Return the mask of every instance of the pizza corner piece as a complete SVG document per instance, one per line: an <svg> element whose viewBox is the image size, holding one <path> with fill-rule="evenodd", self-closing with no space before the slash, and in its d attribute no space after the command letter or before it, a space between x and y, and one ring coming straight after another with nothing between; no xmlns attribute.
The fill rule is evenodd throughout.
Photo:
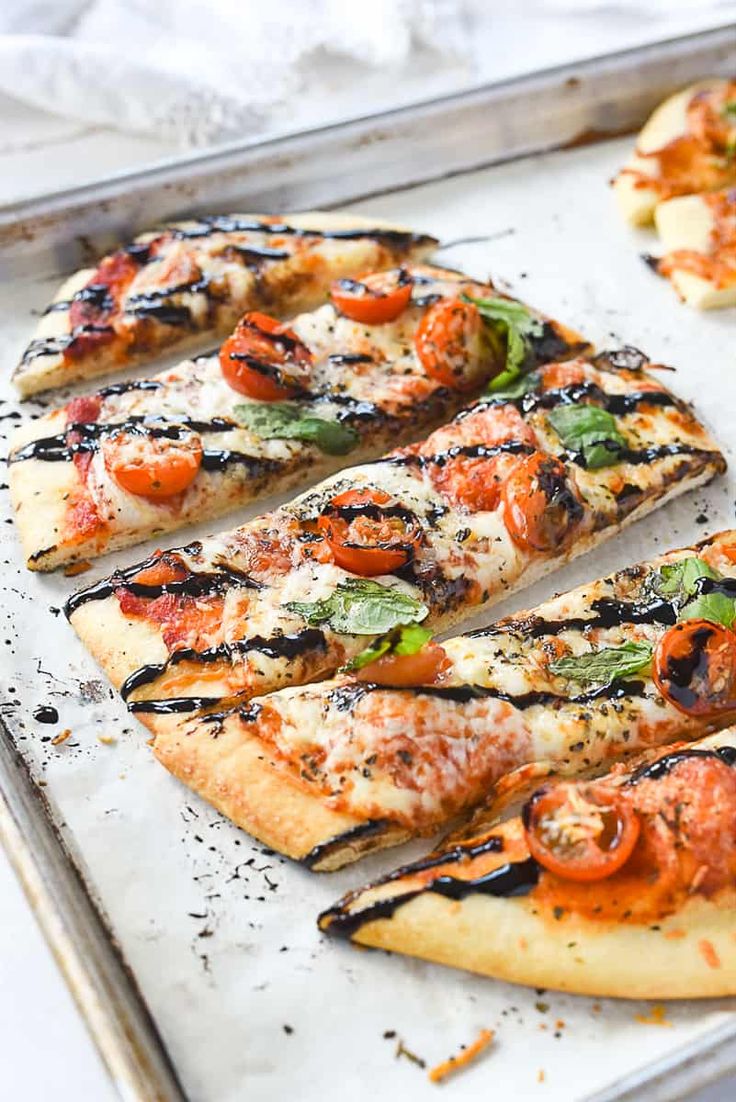
<svg viewBox="0 0 736 1102"><path fill-rule="evenodd" d="M414 439L455 413L493 381L515 380L544 361L570 358L591 348L578 334L486 284L437 266L409 263L355 280L337 279L331 284L331 301L286 323L258 311L247 311L218 353L185 361L157 376L112 384L21 426L11 442L9 483L28 568L46 571L222 514L237 507L380 454L403 440Z"/></svg>
<svg viewBox="0 0 736 1102"><path fill-rule="evenodd" d="M261 842L316 871L332 871L372 851L436 831L484 802L510 771L526 767L545 776L605 768L615 757L706 734L736 718L736 532L727 530L699 543L597 580L483 629L436 643L415 606L405 606L383 635L352 640L343 672L331 680L288 687L254 699L162 696L160 683L154 700L141 699L132 709L153 733L153 753L170 772ZM261 660L297 654L308 638L299 634L249 644ZM162 674L160 664L133 675L131 686L145 687ZM192 661L191 651L168 668L174 675ZM309 645L320 646L319 628L310 627ZM351 615L344 594L339 615ZM171 682L170 693L181 693L182 683ZM207 692L206 671L197 690Z"/></svg>
<svg viewBox="0 0 736 1102"><path fill-rule="evenodd" d="M490 808L468 829L446 839L433 853L345 896L319 917L319 927L328 935L529 986L603 997L672 999L736 995L736 727L691 743L675 743L649 751L593 780L566 780L552 777L529 793L518 815L499 821Z"/></svg>
<svg viewBox="0 0 736 1102"><path fill-rule="evenodd" d="M655 211L655 223L665 254L655 263L658 273L668 278L680 299L696 309L715 309L736 305L736 186L720 191L677 197L658 204Z"/></svg>
<svg viewBox="0 0 736 1102"><path fill-rule="evenodd" d="M434 632L447 628L586 551L682 491L703 484L726 468L721 452L691 411L651 374L641 353L627 349L538 367L514 380L510 389L485 395L421 441L331 475L288 503L233 530L150 557L71 597L67 610L71 623L131 706L140 714L172 708L172 698L218 701L239 693L251 696L329 676L388 630L415 622Z"/></svg>
<svg viewBox="0 0 736 1102"><path fill-rule="evenodd" d="M234 214L208 216L172 223L141 235L100 260L96 267L78 271L63 284L44 314L12 377L23 398L62 385L149 362L160 354L205 346L228 334L244 311L263 308L282 316L313 308L325 300L332 281L428 256L438 244L436 238L401 227L348 214L315 212L277 216Z"/></svg>
<svg viewBox="0 0 736 1102"><path fill-rule="evenodd" d="M656 109L639 134L635 150L628 162L615 178L613 186L619 208L625 219L633 225L650 225L658 202L677 196L719 190L736 184L736 81L713 78L690 86L667 99Z"/></svg>

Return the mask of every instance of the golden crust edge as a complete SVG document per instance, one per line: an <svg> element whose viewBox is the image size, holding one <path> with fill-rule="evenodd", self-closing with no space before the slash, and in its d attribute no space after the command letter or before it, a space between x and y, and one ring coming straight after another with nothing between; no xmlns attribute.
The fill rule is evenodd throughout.
<svg viewBox="0 0 736 1102"><path fill-rule="evenodd" d="M155 626L140 621L132 621L124 616L117 602L112 596L80 606L70 617L71 624L78 636L116 688L135 670L150 662L164 661L168 653ZM454 611L435 623L435 631L447 631L463 621L491 609L493 605L527 587L581 555L592 550L607 539L612 538L629 525L683 493L703 485L718 473L715 463L708 463L697 475L674 483L657 497L646 499L621 522L593 533L573 546L564 557L554 556L536 561L519 577L514 585L499 591L484 605ZM119 637L123 632L135 646L133 653L114 652L108 641ZM132 634L128 626L134 624L147 630Z"/></svg>
<svg viewBox="0 0 736 1102"><path fill-rule="evenodd" d="M265 844L290 857L301 859L315 847L339 847L340 835L366 822L365 818L333 811L326 807L323 797L300 788L286 770L268 761L267 743L255 732L245 732L236 716L225 720L225 727L236 725L236 729L227 731L228 740L211 738L206 717L191 715L184 717L158 717L141 713L137 716L154 735L154 753L164 766L199 796L209 802L239 826ZM399 832L395 823L391 827L365 838L359 850L354 852L348 848L330 868L337 868L375 850L397 844L410 836L408 831ZM108 654L108 665L97 659L117 685L139 665L120 667L120 655L102 643ZM146 661L163 661L167 655L160 638L150 627L139 622L141 646L156 643L158 657L146 656ZM94 634L104 641L114 629L110 624L99 624L99 617L89 614L86 634ZM248 795L258 787L268 789L271 806L264 825L263 807L253 804ZM222 778L239 752L241 756L238 766L239 780ZM551 571L557 559L542 562L545 568L530 581L526 577L517 589ZM595 534L593 546L606 536L606 532ZM185 725L191 729L185 735L182 730ZM299 812L292 815L291 809L298 806ZM675 496L677 487L666 495ZM75 622L75 630L84 638ZM651 560L656 562L667 555Z"/></svg>
<svg viewBox="0 0 736 1102"><path fill-rule="evenodd" d="M218 330L212 329L199 331L186 338L151 353L143 351L122 363L105 351L81 361L78 367L70 367L61 356L55 357L53 363L49 363L49 358L37 359L26 366L20 361L13 372L12 379L23 399L48 390L82 381L91 380L119 370L128 370L165 357L171 353L204 348L218 337ZM323 230L368 227L411 233L427 237L428 241L408 251L407 258L423 259L435 249L438 241L430 235L423 235L405 226L364 216L338 212L308 211L280 216L296 225ZM32 334L31 340L67 333L64 323L69 311L57 311L43 317ZM51 303L62 301L84 285L96 269L86 268L78 271L68 278L55 293ZM234 213L232 217L259 219L263 214ZM150 231L136 236L133 240L138 241L155 236L155 231ZM176 220L165 223L169 226L186 225L188 220ZM296 306L290 313L299 312Z"/></svg>
<svg viewBox="0 0 736 1102"><path fill-rule="evenodd" d="M734 936L736 901L721 905L699 898L653 926L595 921L567 912L558 920L537 912L531 898L502 899L476 893L456 902L428 891L397 908L392 917L368 922L351 937L358 944L402 953L514 983L599 997L666 999L719 997L736 994L736 940ZM719 964L707 963L712 949ZM324 916L319 924L328 929Z"/></svg>

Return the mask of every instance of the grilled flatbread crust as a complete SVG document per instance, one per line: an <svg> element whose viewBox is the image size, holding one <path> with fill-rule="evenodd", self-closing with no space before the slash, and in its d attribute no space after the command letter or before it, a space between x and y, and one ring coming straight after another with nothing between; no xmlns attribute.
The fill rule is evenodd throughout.
<svg viewBox="0 0 736 1102"><path fill-rule="evenodd" d="M265 406L233 390L224 378L217 354L183 363L152 378L107 387L22 426L11 441L9 480L18 529L31 570L49 570L74 560L86 559L226 512L258 498L288 489L346 465L346 455L328 455L315 444L293 439L266 439L237 422L237 408ZM330 303L298 317L289 325L313 355L308 395L289 403L307 416L336 421L354 431L351 463L378 456L390 446L417 437L456 412L502 368L503 348L483 348L483 358L468 356L474 372L469 386L450 387L427 375L415 351L413 335L437 295L452 299L464 294L510 301L487 284L479 284L454 271L416 264L403 269L414 277L413 297L419 305L407 308L395 322L370 327L341 316ZM181 428L195 432L206 454L195 480L180 494L157 501L125 491L108 471L104 456L105 441L118 431L129 439ZM578 335L530 311L541 329L529 351L543 360L575 355L589 347Z"/></svg>
<svg viewBox="0 0 736 1102"><path fill-rule="evenodd" d="M320 917L320 927L329 934L346 937L359 944L402 953L516 983L602 997L653 999L718 997L736 994L736 887L722 878L709 890L696 886L664 904L653 902L647 910L648 883L641 882L638 913L611 917L625 870L594 885L603 917L595 917L576 906L575 886L539 869L526 847L520 820L512 820L474 835L465 832L460 843L450 838L428 859L395 871L369 887L351 893ZM723 769L735 768L736 732L733 728L695 743L696 750L711 755L721 749ZM507 868L523 870L516 879L517 896L504 895L501 880L477 881L507 863ZM503 840L506 853L484 854L492 837ZM650 762L671 754L672 762L679 747L669 747L648 756ZM669 836L672 849L688 844L675 827ZM730 864L733 869L736 838L732 836ZM663 802L661 813L671 821L671 810ZM557 885L552 893L545 889L551 878ZM464 889L468 881L477 880L475 888Z"/></svg>
<svg viewBox="0 0 736 1102"><path fill-rule="evenodd" d="M176 709L138 713L154 735L153 752L170 771L236 823L268 845L318 871L331 871L363 854L436 829L485 798L496 782L512 769L537 762L566 773L601 765L619 754L701 734L717 722L685 715L662 696L646 669L596 692L549 672L550 660L566 649L576 654L633 642L655 646L675 617L674 606L665 601L651 611L649 589L654 572L663 565L698 555L725 577L736 578L736 532L731 531L576 589L536 608L441 644L450 664L440 683L411 689L387 689L346 676L314 685L288 688L249 702L227 701L191 718Z"/></svg>
<svg viewBox="0 0 736 1102"><path fill-rule="evenodd" d="M614 181L614 189L619 208L627 221L634 225L646 225L652 221L657 203L674 196L719 189L736 183L736 162L728 154L728 133L716 132L711 118L720 115L722 104L736 99L736 83L712 78L690 86L666 100L656 109L639 134L635 152ZM708 103L712 105L710 123L706 124L704 112L708 111Z"/></svg>
<svg viewBox="0 0 736 1102"><path fill-rule="evenodd" d="M391 266L405 259L423 260L437 246L436 238L354 215L316 212L278 216L235 214L176 222L139 236L129 245L102 259L98 267L78 271L63 284L42 319L13 376L22 397L152 360L162 353L205 347L230 332L243 311L257 309L283 316L310 309L325 301L332 280ZM358 231L361 237L345 236Z"/></svg>
<svg viewBox="0 0 736 1102"><path fill-rule="evenodd" d="M736 187L723 191L675 198L659 204L655 212L655 223L666 253L658 264L658 271L669 278L679 297L687 304L699 309L712 309L736 305Z"/></svg>
<svg viewBox="0 0 736 1102"><path fill-rule="evenodd" d="M314 526L330 501L344 491L360 487L385 491L422 529L413 557L400 572L375 579L388 595L397 591L427 607L426 625L440 631L580 554L683 490L702 484L725 467L721 454L692 413L643 371L631 368L634 353L626 352L624 368L618 353L546 367L528 394L515 400L483 399L420 444L334 476L279 509L226 534L179 549L116 574L71 598L67 612L76 631L111 679L138 711L168 709L171 698L205 698L211 704L235 694L250 696L328 676L368 644L373 636L333 630L327 621L316 624L294 604L333 599L339 587L353 584L354 575L336 564ZM630 445L618 464L586 470L579 456L566 452L548 420L550 410L577 399L583 408L591 400L624 412L614 419ZM541 552L510 534L506 501L508 474L522 469L529 456L550 474L544 490L564 528L564 538ZM484 508L476 509L455 495L470 477L483 480Z"/></svg>

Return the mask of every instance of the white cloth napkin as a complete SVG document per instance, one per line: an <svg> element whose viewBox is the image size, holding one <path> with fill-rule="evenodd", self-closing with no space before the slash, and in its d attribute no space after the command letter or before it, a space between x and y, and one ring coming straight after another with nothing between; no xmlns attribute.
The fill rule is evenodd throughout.
<svg viewBox="0 0 736 1102"><path fill-rule="evenodd" d="M0 8L0 91L43 109L88 123L111 126L130 132L154 134L186 144L206 144L262 129L271 112L299 94L332 58L348 59L362 69L399 70L416 48L430 48L440 57L463 56L469 49L464 0L289 0L4 0Z"/></svg>

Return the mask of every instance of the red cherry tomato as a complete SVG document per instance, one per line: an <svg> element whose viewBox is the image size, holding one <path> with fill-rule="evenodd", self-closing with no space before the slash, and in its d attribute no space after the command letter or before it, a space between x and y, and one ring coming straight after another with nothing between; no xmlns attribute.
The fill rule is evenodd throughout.
<svg viewBox="0 0 736 1102"><path fill-rule="evenodd" d="M421 537L421 530L416 520L383 491L362 488L337 495L318 519L317 526L329 547L337 565L355 574L368 577L394 572L410 560Z"/></svg>
<svg viewBox="0 0 736 1102"><path fill-rule="evenodd" d="M237 391L255 400L278 401L293 397L305 388L312 360L310 351L292 330L270 316L255 311L244 315L231 337L222 345L219 355L221 370L228 384Z"/></svg>
<svg viewBox="0 0 736 1102"><path fill-rule="evenodd" d="M571 783L561 783L553 787L539 789L524 806L523 815L526 839L531 854L542 867L562 878L575 881L595 881L609 877L622 868L631 856L640 833L640 821L634 810L617 791Z"/></svg>
<svg viewBox="0 0 736 1102"><path fill-rule="evenodd" d="M702 717L714 716L736 710L736 634L723 626L700 618L679 623L668 629L660 639L653 657L653 680L661 695L679 710L688 715Z"/></svg>
<svg viewBox="0 0 736 1102"><path fill-rule="evenodd" d="M152 436L121 431L106 438L103 443L104 460L108 471L122 488L132 494L156 500L166 499L185 490L194 480L201 466L203 453L201 441L198 434L180 429L176 437Z"/></svg>
<svg viewBox="0 0 736 1102"><path fill-rule="evenodd" d="M360 680L389 687L406 688L434 683L450 664L445 651L439 644L429 641L417 653L410 655L386 655L372 662L356 672L355 676Z"/></svg>
<svg viewBox="0 0 736 1102"><path fill-rule="evenodd" d="M493 354L490 335L476 306L459 299L447 299L430 306L419 324L414 338L417 355L426 373L444 386L460 391L473 389L489 376L489 361Z"/></svg>
<svg viewBox="0 0 736 1102"><path fill-rule="evenodd" d="M538 551L550 551L561 547L582 515L582 507L568 480L566 468L557 458L536 452L518 460L503 485L501 493L505 522L512 540L522 548Z"/></svg>
<svg viewBox="0 0 736 1102"><path fill-rule="evenodd" d="M412 291L412 281L410 276L402 269L368 275L359 280L341 279L334 282L331 289L331 298L336 308L346 317L362 324L377 325L393 321L400 316L410 302Z"/></svg>

